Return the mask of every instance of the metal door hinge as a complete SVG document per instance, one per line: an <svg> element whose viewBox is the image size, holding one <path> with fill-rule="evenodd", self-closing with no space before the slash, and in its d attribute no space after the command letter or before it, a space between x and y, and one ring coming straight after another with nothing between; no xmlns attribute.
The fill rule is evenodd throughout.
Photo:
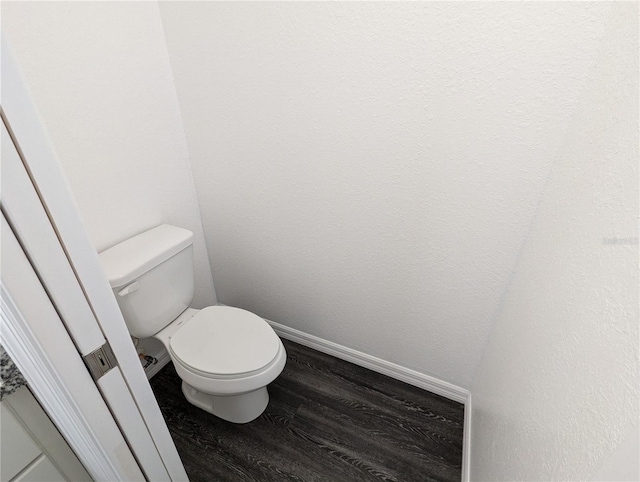
<svg viewBox="0 0 640 482"><path fill-rule="evenodd" d="M85 363L88 368L91 375L94 380L97 380L113 368L117 366L117 362L109 344L105 342L105 344L83 357Z"/></svg>

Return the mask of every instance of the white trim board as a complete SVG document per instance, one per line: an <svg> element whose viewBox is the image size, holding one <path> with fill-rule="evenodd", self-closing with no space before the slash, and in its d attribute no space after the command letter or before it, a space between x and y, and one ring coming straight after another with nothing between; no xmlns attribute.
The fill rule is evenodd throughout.
<svg viewBox="0 0 640 482"><path fill-rule="evenodd" d="M469 394L468 390L430 376L344 346L320 338L280 324L269 320L264 320L269 323L277 334L283 338L303 345L382 374L463 404L467 401Z"/></svg>
<svg viewBox="0 0 640 482"><path fill-rule="evenodd" d="M465 403L464 414L463 437L462 466L462 482L470 482L471 478L470 470L471 464L471 444L472 400L472 396L470 392Z"/></svg>

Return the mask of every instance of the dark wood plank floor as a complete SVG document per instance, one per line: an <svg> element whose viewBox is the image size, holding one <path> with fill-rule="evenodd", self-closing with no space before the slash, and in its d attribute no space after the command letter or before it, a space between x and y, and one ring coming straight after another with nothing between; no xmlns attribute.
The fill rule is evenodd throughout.
<svg viewBox="0 0 640 482"><path fill-rule="evenodd" d="M303 481L359 481L363 480L412 481L459 481L461 477L463 418L463 405L283 339L288 355L287 364L282 374L269 386L270 402L265 412L255 421L242 425L226 422L191 405L184 399L180 387L181 382L171 363L152 379L151 384L191 481L232 481L237 480L270 481L292 480Z"/></svg>

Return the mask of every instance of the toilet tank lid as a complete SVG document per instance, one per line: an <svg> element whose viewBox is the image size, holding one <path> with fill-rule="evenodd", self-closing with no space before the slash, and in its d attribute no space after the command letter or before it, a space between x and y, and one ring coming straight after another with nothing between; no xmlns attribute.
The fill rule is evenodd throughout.
<svg viewBox="0 0 640 482"><path fill-rule="evenodd" d="M130 238L100 253L99 258L112 288L120 287L132 281L177 253L193 244L193 233L186 229L164 224Z"/></svg>

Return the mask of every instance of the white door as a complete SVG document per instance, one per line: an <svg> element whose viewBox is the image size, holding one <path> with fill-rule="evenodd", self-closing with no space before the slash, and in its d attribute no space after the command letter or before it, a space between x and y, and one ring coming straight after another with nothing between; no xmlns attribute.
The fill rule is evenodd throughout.
<svg viewBox="0 0 640 482"><path fill-rule="evenodd" d="M2 318L1 342L29 383L33 392L94 480L145 480L133 455L63 325L55 309L3 214L1 221L2 242L0 255L2 284L1 304Z"/></svg>
<svg viewBox="0 0 640 482"><path fill-rule="evenodd" d="M128 458L135 457L136 467L149 480L187 480L186 474L143 370L111 290L100 266L97 254L88 240L62 171L49 144L21 77L3 40L2 45L2 192L3 233L2 282L7 292L7 304L3 295L3 319L2 342L29 382L32 389L74 449L78 449L63 428L66 408L42 398L53 397L46 389L47 380L29 367L30 357L35 359L41 354L45 361L63 345L70 360L67 367L61 357L59 365L52 363L50 376L60 378L62 390L69 390L71 404L86 405L78 411L78 417L88 419L87 431L98 440L103 434L113 438L104 451L111 458L119 480L138 480ZM30 301L36 281L50 305L47 321L31 311ZM18 283L12 280L19 275L33 278L32 286L27 289L27 281ZM15 326L27 332L12 338L9 328L15 320ZM91 472L96 479L114 480L113 474ZM32 338L33 344L29 349L19 349L23 339ZM100 410L112 423L104 421L91 425L93 419L100 420ZM124 446L113 431L114 426L124 437ZM72 365L77 370L72 377L67 374ZM80 458L90 471L90 465L78 451ZM91 368L94 382L82 360ZM118 467L120 454L125 463ZM47 335L55 331L57 338Z"/></svg>

